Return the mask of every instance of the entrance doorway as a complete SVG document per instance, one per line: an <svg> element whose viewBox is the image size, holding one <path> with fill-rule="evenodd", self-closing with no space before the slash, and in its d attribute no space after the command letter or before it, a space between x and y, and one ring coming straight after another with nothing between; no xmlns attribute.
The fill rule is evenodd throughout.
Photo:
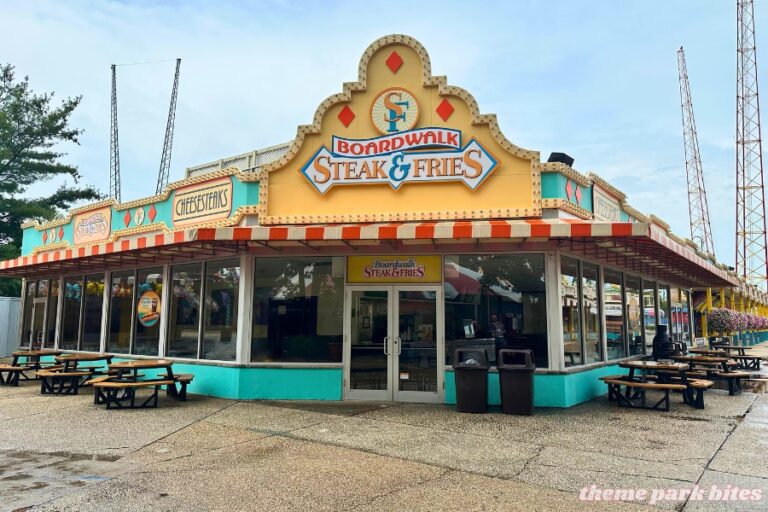
<svg viewBox="0 0 768 512"><path fill-rule="evenodd" d="M29 345L31 349L36 349L45 348L45 338L47 307L47 296L33 299L32 309L30 317L30 334Z"/></svg>
<svg viewBox="0 0 768 512"><path fill-rule="evenodd" d="M443 402L444 332L442 286L347 286L345 312L344 395L346 399L435 403Z"/></svg>

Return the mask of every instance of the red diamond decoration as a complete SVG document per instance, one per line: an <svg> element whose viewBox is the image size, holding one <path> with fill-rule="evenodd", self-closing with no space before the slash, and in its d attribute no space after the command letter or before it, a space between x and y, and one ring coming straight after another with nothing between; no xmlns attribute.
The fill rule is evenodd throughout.
<svg viewBox="0 0 768 512"><path fill-rule="evenodd" d="M43 231L42 237L43 243L44 245L47 241L48 237L48 231L46 230L47 231Z"/></svg>
<svg viewBox="0 0 768 512"><path fill-rule="evenodd" d="M393 73L396 73L402 65L403 61L399 54L394 50L390 55L385 62L386 64Z"/></svg>
<svg viewBox="0 0 768 512"><path fill-rule="evenodd" d="M150 223L153 222L156 216L157 212L155 208L154 204L152 204L149 209L148 213L150 221Z"/></svg>
<svg viewBox="0 0 768 512"><path fill-rule="evenodd" d="M575 193L576 201L579 205L580 204L582 196L581 188L577 187L579 186L577 184Z"/></svg>
<svg viewBox="0 0 768 512"><path fill-rule="evenodd" d="M573 188L569 179L565 187L565 189L567 196L567 197L570 201L572 198L573 192Z"/></svg>
<svg viewBox="0 0 768 512"><path fill-rule="evenodd" d="M131 219L131 215L129 210L127 210L123 218L125 226L128 227L130 223Z"/></svg>
<svg viewBox="0 0 768 512"><path fill-rule="evenodd" d="M343 123L345 127L348 127L354 119L355 115L353 111L346 104L338 115L338 119Z"/></svg>
<svg viewBox="0 0 768 512"><path fill-rule="evenodd" d="M444 120L442 121L447 121L454 111L455 109L447 99L443 99L436 109L437 114Z"/></svg>
<svg viewBox="0 0 768 512"><path fill-rule="evenodd" d="M63 228L60 228L58 232L58 236L59 240L62 240L64 235L64 233Z"/></svg>

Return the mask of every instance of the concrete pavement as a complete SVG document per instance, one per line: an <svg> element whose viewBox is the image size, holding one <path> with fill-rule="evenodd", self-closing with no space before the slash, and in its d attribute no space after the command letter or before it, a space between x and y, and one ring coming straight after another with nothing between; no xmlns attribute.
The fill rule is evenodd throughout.
<svg viewBox="0 0 768 512"><path fill-rule="evenodd" d="M458 414L449 406L319 403L240 402L193 396L185 404L162 399L158 410L110 411L93 405L89 392L73 397L40 396L35 383L24 383L18 388L0 387L0 509L67 510L275 510L527 510L767 510L767 498L759 501L717 502L670 498L650 506L649 501L609 503L579 500L579 492L586 487L659 490L736 485L768 492L768 473L764 459L768 437L768 396L746 393L732 398L719 389L709 393L704 411L688 408L676 395L671 413L619 409L602 398L566 410L538 409L533 417Z"/></svg>

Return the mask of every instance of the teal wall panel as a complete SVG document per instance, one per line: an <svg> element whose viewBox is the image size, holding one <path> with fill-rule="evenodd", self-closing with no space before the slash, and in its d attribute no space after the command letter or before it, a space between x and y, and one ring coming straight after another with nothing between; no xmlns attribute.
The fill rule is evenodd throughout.
<svg viewBox="0 0 768 512"><path fill-rule="evenodd" d="M278 368L221 366L180 362L175 362L173 366L174 373L194 373L194 380L188 387L188 393L232 399L342 400L342 368ZM141 370L147 378L154 378L161 370ZM115 362L129 359L125 358L114 358Z"/></svg>
<svg viewBox="0 0 768 512"><path fill-rule="evenodd" d="M541 173L542 186L541 187L543 199L564 199L591 212L593 208L592 187L584 187L579 185L581 192L581 201L577 202L575 196L575 191L576 183L561 174L554 172ZM566 187L568 181L571 181L571 186L574 187L571 199L568 198Z"/></svg>
<svg viewBox="0 0 768 512"><path fill-rule="evenodd" d="M541 174L541 182L542 198L567 198L565 190L566 180L565 176L558 173L547 172Z"/></svg>
<svg viewBox="0 0 768 512"><path fill-rule="evenodd" d="M244 399L342 400L342 368L241 368L238 398Z"/></svg>

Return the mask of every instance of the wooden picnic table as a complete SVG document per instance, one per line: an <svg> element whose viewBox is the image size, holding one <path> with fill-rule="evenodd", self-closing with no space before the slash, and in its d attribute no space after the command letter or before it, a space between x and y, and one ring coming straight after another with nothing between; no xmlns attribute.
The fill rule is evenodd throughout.
<svg viewBox="0 0 768 512"><path fill-rule="evenodd" d="M689 352L694 354L714 357L727 358L734 360L738 363L738 367L742 369L752 369L759 370L764 357L747 355L743 352L751 347L722 347L716 350L702 349L690 349ZM728 353L731 351L735 351L738 353Z"/></svg>
<svg viewBox="0 0 768 512"><path fill-rule="evenodd" d="M39 349L35 350L18 350L12 353L12 366L19 366L19 359L24 358L25 360L25 365L29 367L30 370L40 370L41 368L40 358L44 356L57 356L62 354L62 351L50 349Z"/></svg>
<svg viewBox="0 0 768 512"><path fill-rule="evenodd" d="M746 351L752 349L752 347L748 347L735 345L715 344L716 350L719 350L729 352L736 352L740 355L746 355Z"/></svg>
<svg viewBox="0 0 768 512"><path fill-rule="evenodd" d="M682 363L667 363L655 361L641 361L632 360L628 361L619 362L619 367L629 369L629 374L627 378L631 380L635 378L634 374L636 370L644 371L644 373L640 378L643 382L648 372L662 370L683 372L688 369L688 364Z"/></svg>
<svg viewBox="0 0 768 512"><path fill-rule="evenodd" d="M671 356L671 359L688 364L691 371L695 370L695 365L713 367L720 367L725 372L729 371L728 361L729 361L728 357L722 357L703 355L679 355L675 356Z"/></svg>
<svg viewBox="0 0 768 512"><path fill-rule="evenodd" d="M64 365L63 371L66 372L77 369L79 363L90 362L104 361L108 366L114 357L112 354L96 353L67 353L55 357L56 361Z"/></svg>
<svg viewBox="0 0 768 512"><path fill-rule="evenodd" d="M173 361L161 359L156 360L149 359L145 360L137 360L123 361L109 365L109 370L117 370L116 381L125 380L133 382L138 382L138 374L140 370L155 369L165 369L165 375L164 380L174 381L175 379L172 368ZM186 397L181 397L175 385L168 385L169 394L175 399L182 400Z"/></svg>
<svg viewBox="0 0 768 512"><path fill-rule="evenodd" d="M709 378L723 379L728 381L728 389L730 395L741 394L741 379L745 378L748 379L752 375L748 372L735 370L733 367L740 367L740 363L731 360L739 356L734 355L730 355L726 357L706 356L672 356L672 359L683 362L687 362L690 366L691 372L695 371L696 364L700 367L705 367L704 371Z"/></svg>

